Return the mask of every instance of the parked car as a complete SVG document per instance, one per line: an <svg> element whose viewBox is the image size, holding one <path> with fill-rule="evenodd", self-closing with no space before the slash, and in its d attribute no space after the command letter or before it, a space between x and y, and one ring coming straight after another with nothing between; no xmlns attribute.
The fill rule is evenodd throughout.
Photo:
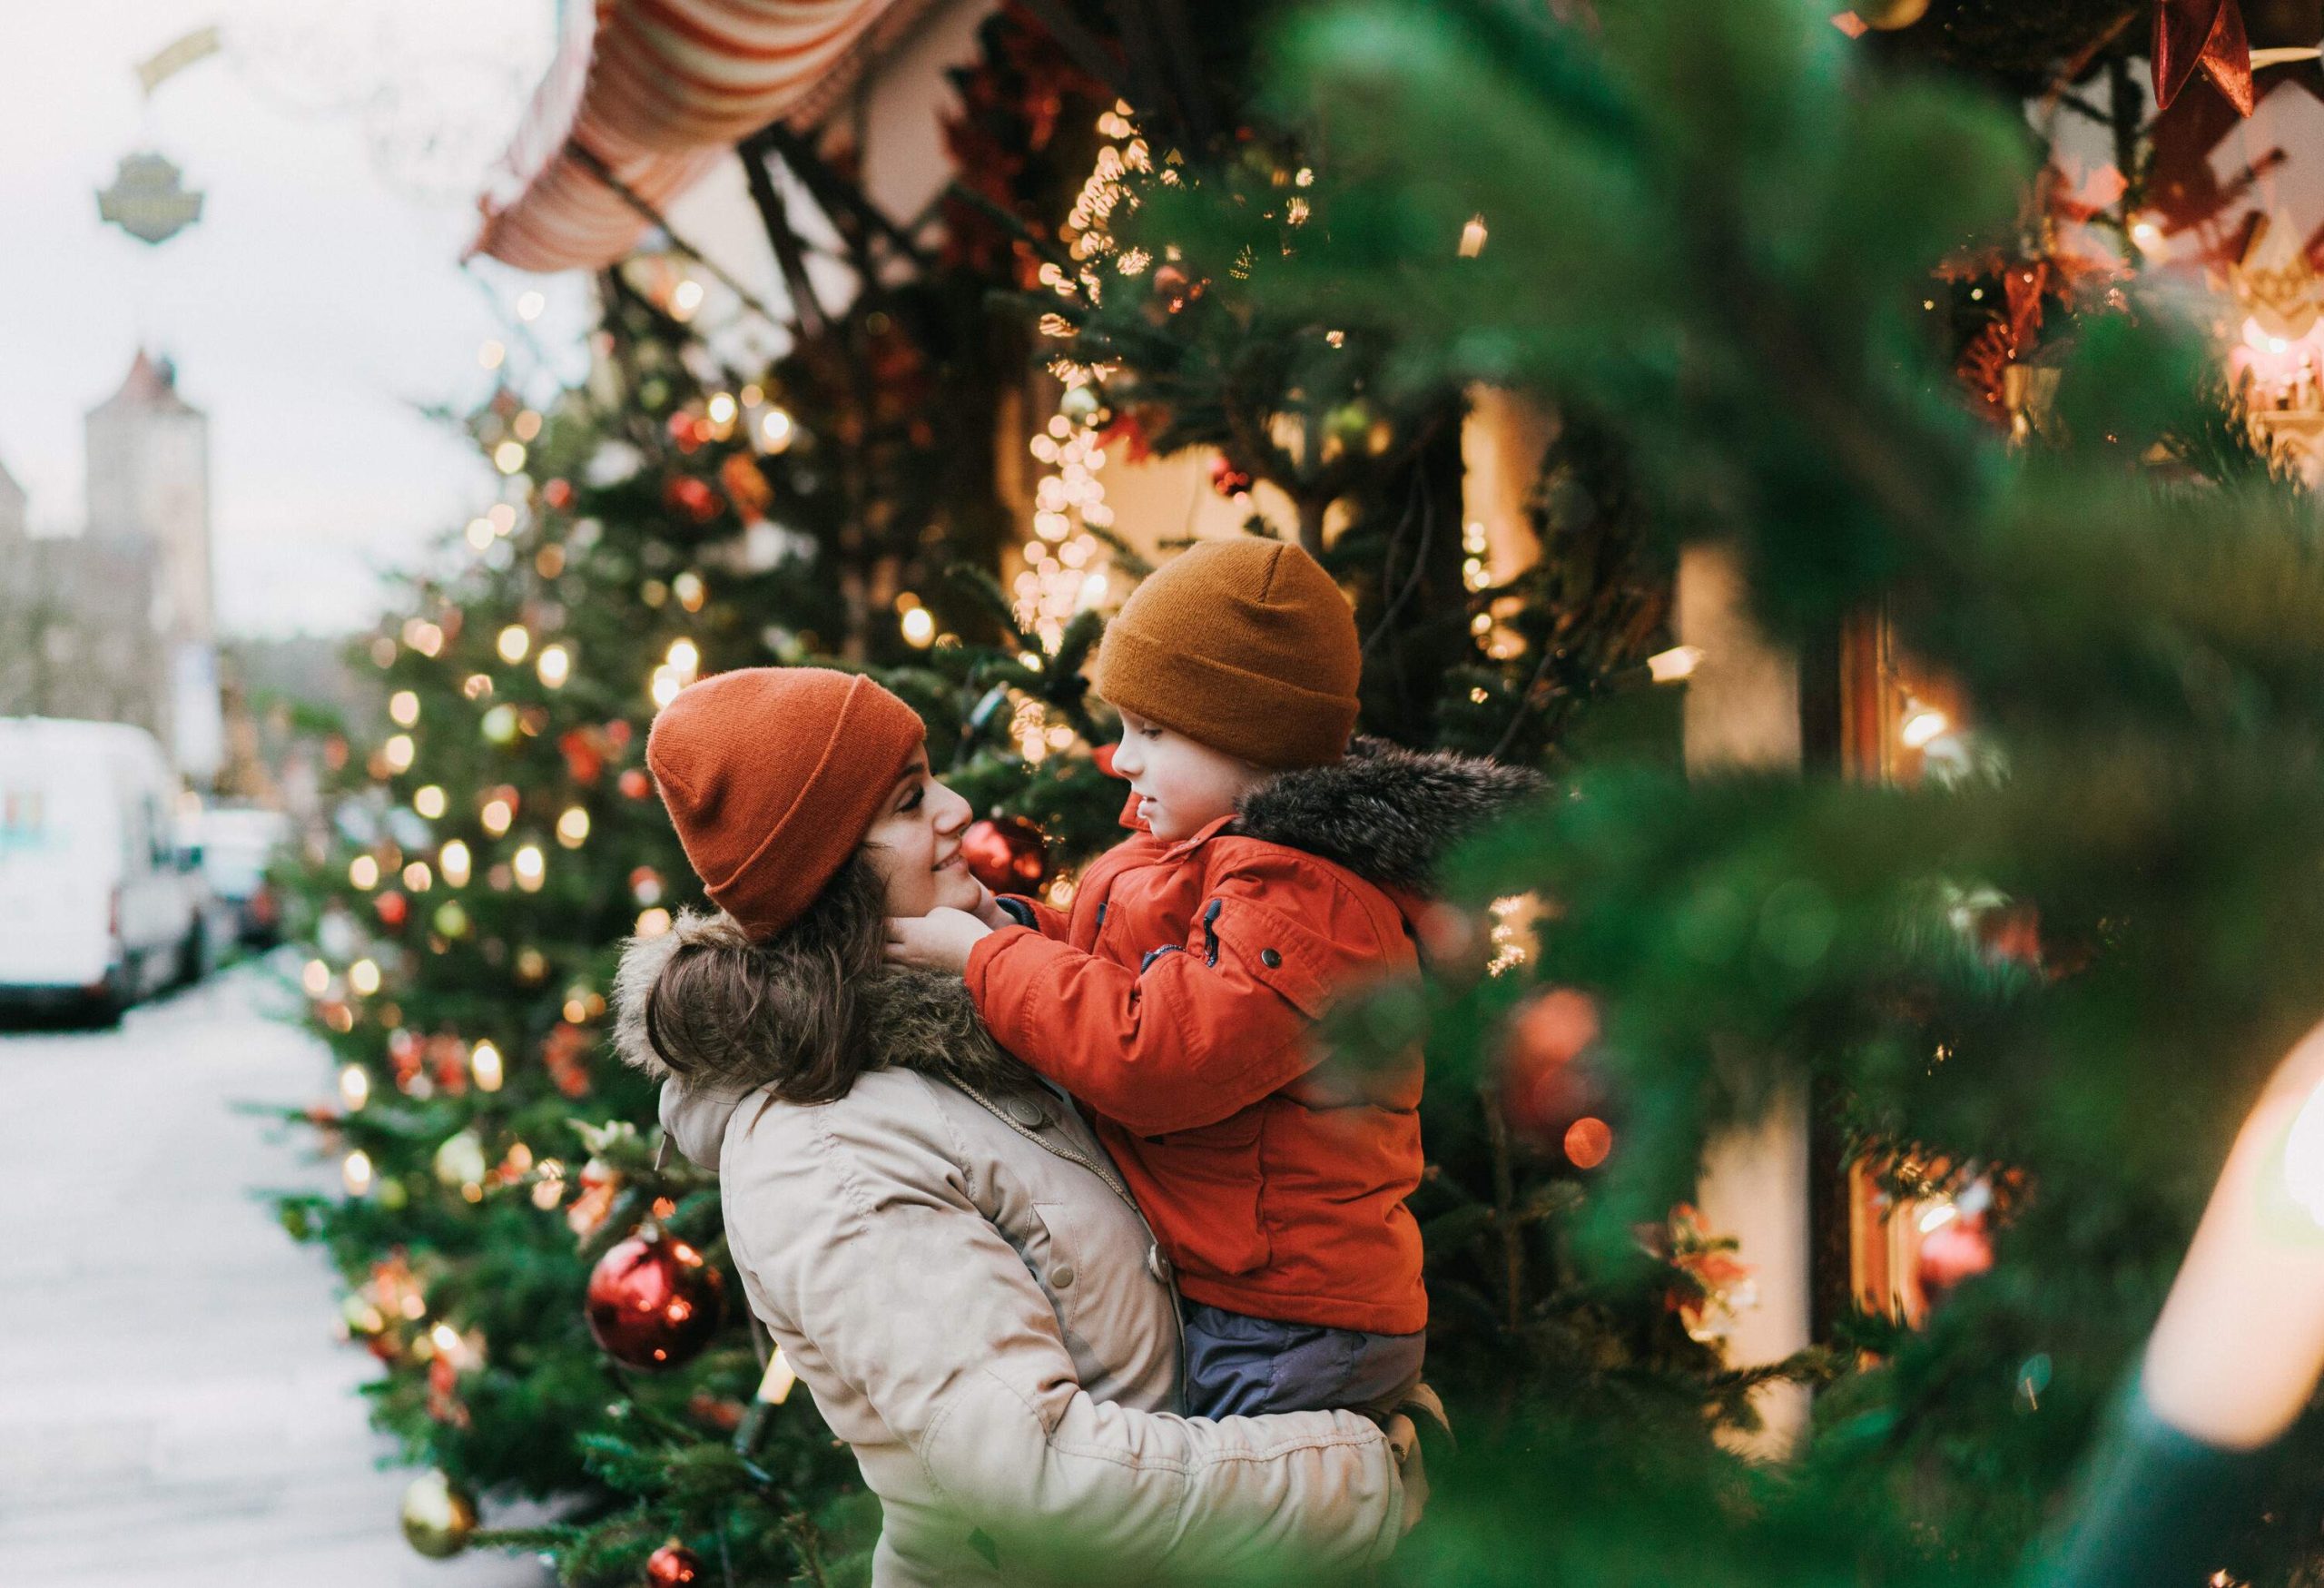
<svg viewBox="0 0 2324 1588"><path fill-rule="evenodd" d="M215 807L203 811L196 825L202 874L219 904L232 939L257 946L268 946L277 941L279 902L265 871L275 852L290 835L290 821L283 813L255 807Z"/></svg>
<svg viewBox="0 0 2324 1588"><path fill-rule="evenodd" d="M74 1006L108 1023L131 1003L201 972L205 959L203 884L195 853L175 843L176 781L153 735L127 725L30 718L0 718L0 1001Z"/></svg>

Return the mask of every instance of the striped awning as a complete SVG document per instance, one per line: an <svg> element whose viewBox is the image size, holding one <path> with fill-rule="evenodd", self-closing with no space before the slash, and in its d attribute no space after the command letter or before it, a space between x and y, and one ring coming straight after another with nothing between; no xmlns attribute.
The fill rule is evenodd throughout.
<svg viewBox="0 0 2324 1588"><path fill-rule="evenodd" d="M776 120L812 121L843 92L866 55L927 6L896 0L565 0L566 25L557 54L480 203L485 219L470 251L534 272L602 267L622 259L651 223L645 209L658 212L712 168L734 143Z"/></svg>

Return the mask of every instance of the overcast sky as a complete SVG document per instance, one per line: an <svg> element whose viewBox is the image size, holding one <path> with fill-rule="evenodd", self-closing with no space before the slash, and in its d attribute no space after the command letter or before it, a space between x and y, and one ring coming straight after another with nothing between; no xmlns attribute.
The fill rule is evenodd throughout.
<svg viewBox="0 0 2324 1588"><path fill-rule="evenodd" d="M583 281L459 269L481 163L500 149L547 60L556 0L103 0L78 6L0 2L0 460L28 490L36 530L74 531L84 517L82 414L116 389L141 342L177 360L181 391L212 416L213 537L221 626L227 634L334 632L366 621L381 604L375 569L410 565L436 536L491 500L495 482L463 440L420 416L419 404L474 401L490 389L477 353L487 338L511 340L515 368L552 382L508 330L519 292L542 287L551 307L534 327L551 367L571 372L584 328ZM155 249L99 222L95 197L124 154L158 149L207 197L202 222ZM143 101L133 67L186 31L220 23L229 53L189 68Z"/></svg>

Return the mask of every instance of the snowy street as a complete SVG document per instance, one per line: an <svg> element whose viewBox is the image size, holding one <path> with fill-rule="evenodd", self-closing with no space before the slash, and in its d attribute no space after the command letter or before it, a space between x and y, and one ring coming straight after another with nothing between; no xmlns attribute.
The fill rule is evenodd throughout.
<svg viewBox="0 0 2324 1588"><path fill-rule="evenodd" d="M133 1011L118 1030L96 1032L0 1028L0 1116L9 1126L0 1161L0 1583L97 1588L510 1588L547 1581L534 1563L489 1554L438 1564L414 1554L398 1532L398 1504L409 1473L376 1465L391 1444L369 1429L356 1387L371 1374L371 1358L331 1337L336 1292L322 1254L293 1244L251 1190L320 1184L332 1177L237 1102L310 1104L329 1095L328 1056L303 1034L264 1012L282 996L263 967L247 966Z"/></svg>

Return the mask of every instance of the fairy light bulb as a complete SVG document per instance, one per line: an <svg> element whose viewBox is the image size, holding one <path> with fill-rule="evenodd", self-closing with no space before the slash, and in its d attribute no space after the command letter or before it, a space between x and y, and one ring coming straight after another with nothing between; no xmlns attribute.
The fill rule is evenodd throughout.
<svg viewBox="0 0 2324 1588"><path fill-rule="evenodd" d="M1945 733L1951 725L1947 715L1939 709L1914 703L1899 729L1899 741L1906 747L1917 750L1924 748Z"/></svg>
<svg viewBox="0 0 2324 1588"><path fill-rule="evenodd" d="M453 887L466 886L472 876L472 855L465 841L455 839L447 843L438 853L438 865L446 883Z"/></svg>
<svg viewBox="0 0 2324 1588"><path fill-rule="evenodd" d="M519 888L527 893L538 892L545 883L545 854L538 845L528 843L519 848L511 859L511 867Z"/></svg>
<svg viewBox="0 0 2324 1588"><path fill-rule="evenodd" d="M509 801L497 796L487 801L479 812L479 822L488 835L497 837L505 835L512 825L514 812Z"/></svg>
<svg viewBox="0 0 2324 1588"><path fill-rule="evenodd" d="M478 1090L485 1092L496 1092L501 1089L504 1080L504 1060L497 1048L488 1041L479 1041L470 1051L469 1060L472 1076Z"/></svg>
<svg viewBox="0 0 2324 1588"><path fill-rule="evenodd" d="M392 773L399 774L409 770L416 757L416 745L410 735L399 734L389 737L381 747L384 763Z"/></svg>
<svg viewBox="0 0 2324 1588"><path fill-rule="evenodd" d="M368 1102L370 1088L369 1076L360 1066L350 1064L341 1069L338 1078L338 1088L343 1106L350 1112L359 1111Z"/></svg>
<svg viewBox="0 0 2324 1588"><path fill-rule="evenodd" d="M330 980L330 972L326 962L318 959L306 962L301 973L301 987L310 998L320 998L328 991Z"/></svg>
<svg viewBox="0 0 2324 1588"><path fill-rule="evenodd" d="M590 819L586 810L577 805L569 807L561 814L556 824L556 836L561 845L569 849L577 849L586 842L590 831Z"/></svg>
<svg viewBox="0 0 2324 1588"><path fill-rule="evenodd" d="M675 673L690 682L697 674L700 664L700 650L691 639L680 638L672 643L666 655L666 665Z"/></svg>
<svg viewBox="0 0 2324 1588"><path fill-rule="evenodd" d="M409 728L417 725L420 713L420 703L416 691L401 690L391 695L389 707L390 718L399 727Z"/></svg>
<svg viewBox="0 0 2324 1588"><path fill-rule="evenodd" d="M447 808L448 801L445 790L439 785L430 784L423 787L416 792L413 798L413 808L421 817L432 820L441 817Z"/></svg>
<svg viewBox="0 0 2324 1588"><path fill-rule="evenodd" d="M492 461L502 475L513 475L523 469L527 455L527 448L522 443L510 439L500 443L493 449Z"/></svg>
<svg viewBox="0 0 2324 1588"><path fill-rule="evenodd" d="M1699 646L1680 646L1665 650L1649 657L1647 663L1652 681L1658 685L1682 681L1691 676L1702 661L1703 652Z"/></svg>
<svg viewBox="0 0 2324 1588"><path fill-rule="evenodd" d="M427 862L414 861L406 865L402 873L403 884L409 891L416 893L428 891L432 885L432 873Z"/></svg>
<svg viewBox="0 0 2324 1588"><path fill-rule="evenodd" d="M369 891L378 885L380 874L378 861L370 854L359 854L350 863L349 876L350 885L360 891Z"/></svg>
<svg viewBox="0 0 2324 1588"><path fill-rule="evenodd" d="M381 984L381 972L376 962L365 957L355 962L349 968L348 978L350 989L359 995L367 997L377 993Z"/></svg>
<svg viewBox="0 0 2324 1588"><path fill-rule="evenodd" d="M553 689L561 688L569 679L572 656L563 644L553 644L544 648L537 660L537 666L538 676L545 686Z"/></svg>
<svg viewBox="0 0 2324 1588"><path fill-rule="evenodd" d="M521 625L511 625L502 629L497 636L496 649L504 662L513 666L522 661L530 649L531 638L528 631Z"/></svg>
<svg viewBox="0 0 2324 1588"><path fill-rule="evenodd" d="M926 648L932 643L936 634L936 625L932 615L925 607L915 607L902 614L901 621L901 634L907 643L917 648Z"/></svg>
<svg viewBox="0 0 2324 1588"><path fill-rule="evenodd" d="M761 418L759 425L761 446L771 454L779 454L788 449L795 437L795 421L787 410L780 407L768 409Z"/></svg>
<svg viewBox="0 0 2324 1588"><path fill-rule="evenodd" d="M361 1197L367 1194L373 1183L374 1172L372 1162L367 1152L359 1149L349 1151L342 1162L342 1184L350 1197Z"/></svg>

